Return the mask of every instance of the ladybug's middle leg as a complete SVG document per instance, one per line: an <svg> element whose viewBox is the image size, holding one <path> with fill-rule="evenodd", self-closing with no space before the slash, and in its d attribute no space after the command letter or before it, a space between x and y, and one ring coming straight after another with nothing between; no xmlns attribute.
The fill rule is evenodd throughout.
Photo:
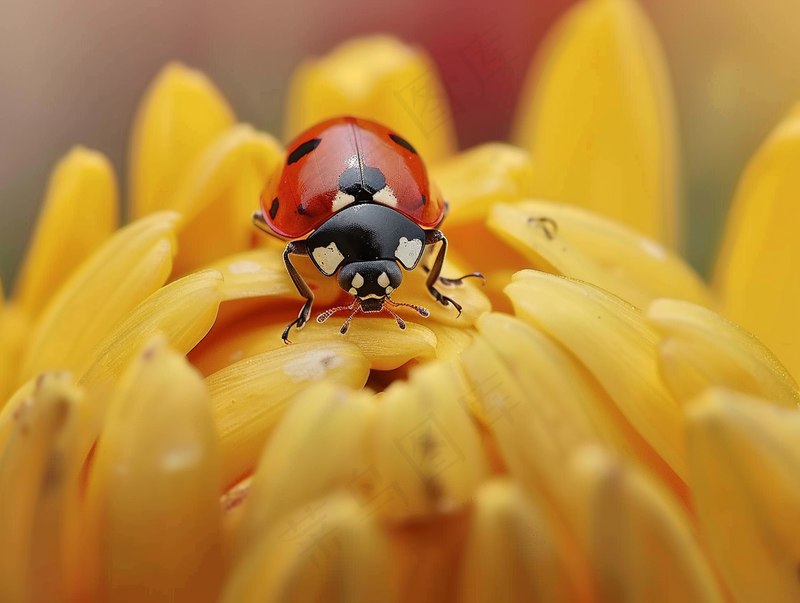
<svg viewBox="0 0 800 603"><path fill-rule="evenodd" d="M422 268L428 275L428 291L437 280L447 287L461 284L465 278L478 278L485 283L487 279L479 272L472 272L456 278L449 278L441 276L442 266L444 263L444 258L447 253L447 239L444 235L441 230L425 230L425 246L434 245L441 241L442 244L431 268L422 263ZM427 249L424 255L429 255ZM423 262L427 259L423 255ZM435 298L436 293L431 292ZM436 301L440 301L438 297ZM452 305L456 305L454 301Z"/></svg>
<svg viewBox="0 0 800 603"><path fill-rule="evenodd" d="M426 284L429 291L438 302L445 306L452 304L458 312L459 317L463 307L451 298L442 294L435 286L441 280L445 285L450 284L460 283L461 279L441 279L440 275L446 254L447 246L447 239L441 231L437 230L426 231L426 247L441 242L441 244L433 264L429 270ZM477 273L468 276L478 276L483 277Z"/></svg>
<svg viewBox="0 0 800 603"><path fill-rule="evenodd" d="M292 326L296 326L299 329L303 328L310 317L312 304L314 299L314 295L308 285L297 271L290 259L290 255L307 255L307 247L305 241L295 241L287 244L283 254L284 263L288 273L298 291L306 300L298 315L298 318L289 324L283 332L282 337L284 343L291 343L288 338L289 332Z"/></svg>
<svg viewBox="0 0 800 603"><path fill-rule="evenodd" d="M464 279L469 278L479 278L485 285L485 278L483 274L479 272L475 272L456 278L450 278L442 276L438 276L438 281L445 286L456 286L461 285ZM426 251L420 263L420 268L427 274L431 273L431 269L428 265L429 258L433 255L433 248L429 247ZM433 245L431 243L426 242L426 245Z"/></svg>

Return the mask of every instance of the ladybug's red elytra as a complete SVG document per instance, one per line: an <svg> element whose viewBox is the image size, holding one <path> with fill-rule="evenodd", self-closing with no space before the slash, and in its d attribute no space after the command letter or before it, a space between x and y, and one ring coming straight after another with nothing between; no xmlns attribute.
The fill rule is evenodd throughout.
<svg viewBox="0 0 800 603"><path fill-rule="evenodd" d="M291 263L290 255L308 255L317 269L328 278L336 275L340 287L355 297L350 304L329 309L318 316L320 324L338 311L351 310L350 315L339 331L344 335L356 313L388 312L402 330L406 323L392 308L406 305L426 318L430 311L417 305L393 301L390 296L402 283L402 269L409 271L418 267L427 247L441 243L432 267L421 266L428 274L427 287L435 300L445 306L452 304L460 316L462 306L436 289L437 280L456 285L469 276L484 278L477 272L457 279L443 279L440 275L447 248L447 239L438 228L445 216L447 204L429 180L423 163L413 146L398 134L375 122L353 117L338 117L320 123L301 134L290 144L285 165L280 176L267 184L261 195L261 209L253 214L253 222L262 230L288 242L283 254L285 266L297 290L306 300L296 320L288 325L281 336L286 344L291 326L302 328L309 319L315 295Z"/></svg>

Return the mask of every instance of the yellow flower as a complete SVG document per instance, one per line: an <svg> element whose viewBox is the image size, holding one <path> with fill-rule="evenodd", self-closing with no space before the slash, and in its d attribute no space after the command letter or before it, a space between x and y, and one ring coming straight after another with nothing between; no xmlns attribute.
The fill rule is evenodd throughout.
<svg viewBox="0 0 800 603"><path fill-rule="evenodd" d="M275 138L238 122L223 97L203 75L176 64L161 71L137 113L132 138L128 225L119 229L116 179L103 155L77 147L57 166L14 293L0 308L0 600L4 602L207 601L646 601L797 601L800 440L800 390L790 373L800 370L794 267L800 244L791 236L797 187L792 171L798 151L797 111L767 141L743 177L712 292L677 254L676 152L670 92L657 41L640 9L629 0L585 0L563 17L534 65L520 108L515 146L496 142L455 154L453 129L439 78L425 53L387 37L357 39L299 69L290 85L288 135L339 112L367 116L397 129L418 149L451 205L444 229L451 242L445 275L484 270L486 288L468 282L447 291L465 307L461 315L432 303L420 270L407 275L402 299L432 309L428 320L410 314L405 332L389 317L358 317L345 337L335 324L308 324L286 347L279 336L302 303L283 265L281 245L256 234L248 221L264 183L282 167L284 149ZM306 261L297 266L316 292L315 312L336 304L340 290ZM779 354L789 371L763 343L728 319L747 325Z"/></svg>

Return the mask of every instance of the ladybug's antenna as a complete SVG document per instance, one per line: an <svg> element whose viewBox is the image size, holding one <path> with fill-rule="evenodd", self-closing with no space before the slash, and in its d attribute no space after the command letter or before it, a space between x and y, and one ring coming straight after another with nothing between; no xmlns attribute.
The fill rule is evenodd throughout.
<svg viewBox="0 0 800 603"><path fill-rule="evenodd" d="M413 309L418 312L420 316L426 318L430 316L430 311L423 307L413 304L401 302L396 302L387 296L384 300L390 305L396 307L401 306L405 307L409 307ZM396 316L394 312L385 307L385 309Z"/></svg>
<svg viewBox="0 0 800 603"><path fill-rule="evenodd" d="M354 316L359 312L361 308L359 307L354 310L340 328L339 331L342 335L346 334L349 329L350 324Z"/></svg>
<svg viewBox="0 0 800 603"><path fill-rule="evenodd" d="M360 309L360 305L358 299L354 299L354 301L349 305L340 306L329 309L319 314L317 318L317 322L321 324L323 323L334 314L341 311L346 310L356 310L356 312Z"/></svg>
<svg viewBox="0 0 800 603"><path fill-rule="evenodd" d="M383 309L394 317L398 326L401 330L405 330L406 324L404 320L397 314L388 307L384 305Z"/></svg>

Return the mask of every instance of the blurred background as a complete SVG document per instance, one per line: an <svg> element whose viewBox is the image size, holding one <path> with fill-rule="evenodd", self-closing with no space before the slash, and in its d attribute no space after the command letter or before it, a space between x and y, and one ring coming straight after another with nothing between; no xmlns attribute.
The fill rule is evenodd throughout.
<svg viewBox="0 0 800 603"><path fill-rule="evenodd" d="M177 59L208 74L229 100L240 119L280 136L286 89L292 69L306 57L324 53L354 35L387 32L426 48L439 68L452 103L461 148L507 137L527 67L547 29L575 0L407 0L400 2L305 0L278 1L236 0L109 1L104 0L0 0L0 277L8 289L27 240L53 164L76 143L105 152L116 166L124 198L127 184L125 170L128 134L136 107L147 84L167 61ZM786 0L640 0L660 35L673 81L680 126L686 246L683 253L702 274L707 274L740 172L751 154L800 94L800 65L797 60L797 35L800 30L800 1ZM470 71L462 52L478 37L497 36L510 66L487 89Z"/></svg>

